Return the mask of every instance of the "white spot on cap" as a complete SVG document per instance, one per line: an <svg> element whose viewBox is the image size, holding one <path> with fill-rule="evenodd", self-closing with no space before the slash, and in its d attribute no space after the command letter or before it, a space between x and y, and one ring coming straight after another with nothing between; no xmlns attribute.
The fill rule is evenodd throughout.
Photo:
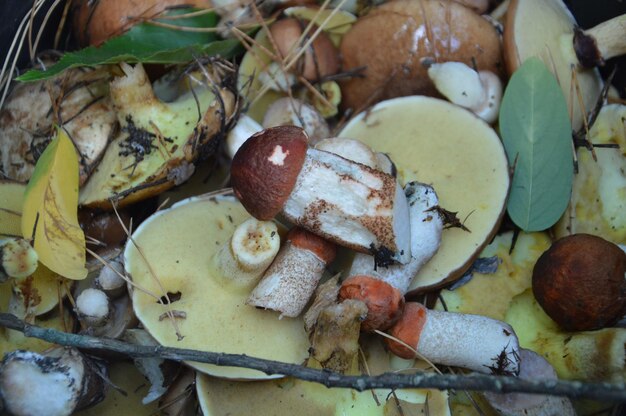
<svg viewBox="0 0 626 416"><path fill-rule="evenodd" d="M289 151L284 151L281 145L276 145L272 153L268 158L269 161L273 164L279 166L283 166L285 160L289 153Z"/></svg>

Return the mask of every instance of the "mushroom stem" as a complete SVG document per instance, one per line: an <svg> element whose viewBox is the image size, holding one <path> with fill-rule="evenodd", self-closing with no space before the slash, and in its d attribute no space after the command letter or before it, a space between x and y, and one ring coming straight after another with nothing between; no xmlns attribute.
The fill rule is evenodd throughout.
<svg viewBox="0 0 626 416"><path fill-rule="evenodd" d="M356 254L349 272L347 276L360 275L368 275L386 282L397 289L403 294L407 292L412 281L422 267L437 251L440 245L443 228L443 221L437 213L430 211L439 204L437 195L431 186L417 182L409 182L404 189L409 207L409 218L411 242L411 261L405 265L391 265L387 267L376 267L373 256L360 253Z"/></svg>
<svg viewBox="0 0 626 416"><path fill-rule="evenodd" d="M287 242L281 249L262 279L250 295L246 303L257 307L274 310L281 312L281 316L298 317L311 298L322 276L326 266L334 259L336 252L335 245L303 229L295 227L287 234Z"/></svg>
<svg viewBox="0 0 626 416"><path fill-rule="evenodd" d="M392 176L329 152L308 148L304 163L293 190L286 202L282 211L287 219L314 233L338 244L360 252L373 253L380 265L395 262L405 264L410 261L410 237L406 226L408 219L408 205L402 189Z"/></svg>
<svg viewBox="0 0 626 416"><path fill-rule="evenodd" d="M272 262L279 251L280 245L280 238L276 224L271 221L260 221L251 217L236 228L231 238L216 254L214 258L225 278L242 286L248 287L255 284Z"/></svg>
<svg viewBox="0 0 626 416"><path fill-rule="evenodd" d="M106 369L100 362L88 359L75 348L57 348L43 355L27 351L13 351L5 356L0 367L0 395L9 414L18 416L27 415L39 415L60 416L69 415L76 411L93 405L99 402L104 398Z"/></svg>
<svg viewBox="0 0 626 416"><path fill-rule="evenodd" d="M574 49L579 62L583 67L590 68L596 66L603 66L606 60L626 53L626 14L623 14L585 31L579 30L575 30L574 35Z"/></svg>
<svg viewBox="0 0 626 416"><path fill-rule="evenodd" d="M38 258L37 254L29 242L21 238L9 238L5 239L0 239L0 284L11 278L21 279L31 275L36 269L38 265Z"/></svg>
<svg viewBox="0 0 626 416"><path fill-rule="evenodd" d="M431 310L418 303L406 303L401 319L389 330L390 335L410 346L420 355L434 363L460 367L484 373L504 375L518 375L520 365L519 342L513 329L506 323L482 316ZM403 358L415 358L415 352L392 339L386 339L387 345L391 352ZM442 348L444 342L446 347Z"/></svg>

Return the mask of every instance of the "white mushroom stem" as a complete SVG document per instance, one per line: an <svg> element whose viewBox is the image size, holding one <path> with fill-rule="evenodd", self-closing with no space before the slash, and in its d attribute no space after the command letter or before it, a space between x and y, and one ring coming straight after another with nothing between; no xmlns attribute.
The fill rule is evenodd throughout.
<svg viewBox="0 0 626 416"><path fill-rule="evenodd" d="M294 125L303 128L309 137L309 143L314 144L320 140L329 136L330 130L326 121L314 107L300 100L286 97L277 100L269 106L264 116L262 123L264 128L286 125Z"/></svg>
<svg viewBox="0 0 626 416"><path fill-rule="evenodd" d="M7 281L9 278L22 279L31 275L36 269L38 265L38 255L29 242L22 238L8 238L4 239L0 239L0 283Z"/></svg>
<svg viewBox="0 0 626 416"><path fill-rule="evenodd" d="M324 272L326 265L334 259L335 253L335 246L317 236L297 227L292 229L287 237L287 241L281 248L275 259L259 283L250 295L246 303L256 307L278 311L282 316L293 317L299 316L311 298Z"/></svg>
<svg viewBox="0 0 626 416"><path fill-rule="evenodd" d="M111 308L109 300L106 294L101 290L93 288L88 288L81 292L76 299L76 311L79 319L89 327L98 327L103 326L106 324L111 312L110 308Z"/></svg>
<svg viewBox="0 0 626 416"><path fill-rule="evenodd" d="M264 87L268 88L275 91L286 93L297 83L297 79L296 75L290 72L286 72L277 62L271 62L267 67L267 69L259 73L258 79Z"/></svg>
<svg viewBox="0 0 626 416"><path fill-rule="evenodd" d="M70 348L57 348L43 355L27 351L15 351L7 354L4 358L0 367L0 397L4 400L5 410L16 416L29 415L67 416L77 411L95 404L104 399L106 368L99 363L88 359L76 349Z"/></svg>
<svg viewBox="0 0 626 416"><path fill-rule="evenodd" d="M263 129L259 123L247 115L243 114L240 117L237 123L229 132L226 138L226 150L230 159L232 159L239 148L249 137Z"/></svg>
<svg viewBox="0 0 626 416"><path fill-rule="evenodd" d="M357 251L374 254L379 264L389 264L393 261L405 264L410 261L410 234L407 226L409 219L408 205L402 189L393 177L382 172L344 158L335 154L315 149L307 149L304 162L293 189L282 210L285 217L294 223L328 240Z"/></svg>
<svg viewBox="0 0 626 416"><path fill-rule="evenodd" d="M214 258L226 279L245 287L251 286L257 283L259 279L270 265L279 251L280 245L280 238L276 224L271 221L260 221L251 217L237 227L228 243L224 244Z"/></svg>
<svg viewBox="0 0 626 416"><path fill-rule="evenodd" d="M124 274L124 267L122 263L114 260L105 265L101 270L94 282L95 286L100 289L112 298L117 298L126 292L126 282L122 277Z"/></svg>
<svg viewBox="0 0 626 416"><path fill-rule="evenodd" d="M500 414L504 416L549 416L553 415L566 416L575 416L576 413L569 398L547 395L515 393L500 394L496 393L486 392L484 395L491 406ZM519 378L527 380L557 380L557 375L554 369L546 359L533 351L521 348L520 351L520 367Z"/></svg>
<svg viewBox="0 0 626 416"><path fill-rule="evenodd" d="M465 368L482 373L518 375L520 366L519 341L511 326L503 322L482 316L431 310L418 303L406 303L401 319L389 330L392 336L402 341L417 351L419 355L434 363ZM392 340L387 340L390 351L403 358L411 358L415 356L414 352Z"/></svg>
<svg viewBox="0 0 626 416"><path fill-rule="evenodd" d="M395 177L397 173L395 165L389 156L383 153L373 151L369 146L358 140L354 139L339 137L334 137L321 140L314 145L316 149L333 153L342 157L381 171Z"/></svg>
<svg viewBox="0 0 626 416"><path fill-rule="evenodd" d="M502 96L502 83L498 76L488 71L477 72L462 62L445 62L432 64L428 70L428 74L438 91L453 103L468 109L487 122L492 124L497 119Z"/></svg>
<svg viewBox="0 0 626 416"><path fill-rule="evenodd" d="M443 220L439 214L431 210L439 204L437 195L431 186L417 182L410 182L404 188L409 208L409 223L411 239L411 259L409 263L404 265L391 265L387 267L376 267L373 256L361 253L356 254L349 272L347 276L368 275L381 280L396 288L403 294L407 292L412 281L422 267L437 251L440 245L443 228Z"/></svg>
<svg viewBox="0 0 626 416"><path fill-rule="evenodd" d="M610 58L626 54L626 14L623 14L585 31L575 31L573 42L575 52L580 63L585 67L601 66ZM571 42L571 36L568 36L567 43Z"/></svg>

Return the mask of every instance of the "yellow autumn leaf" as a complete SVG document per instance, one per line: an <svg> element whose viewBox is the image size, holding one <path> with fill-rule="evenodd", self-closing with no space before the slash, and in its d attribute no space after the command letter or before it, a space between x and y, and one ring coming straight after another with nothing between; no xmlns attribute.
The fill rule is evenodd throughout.
<svg viewBox="0 0 626 416"><path fill-rule="evenodd" d="M40 262L56 273L67 278L77 280L83 279L87 276L85 246L85 236L79 225L77 215L78 204L79 166L78 158L74 147L66 132L57 128L57 137L51 141L37 162L34 172L26 188L22 213L22 231L24 238L34 238L34 247L38 254Z"/></svg>
<svg viewBox="0 0 626 416"><path fill-rule="evenodd" d="M25 184L7 180L0 180L0 236L22 236L21 225L21 213L25 188Z"/></svg>

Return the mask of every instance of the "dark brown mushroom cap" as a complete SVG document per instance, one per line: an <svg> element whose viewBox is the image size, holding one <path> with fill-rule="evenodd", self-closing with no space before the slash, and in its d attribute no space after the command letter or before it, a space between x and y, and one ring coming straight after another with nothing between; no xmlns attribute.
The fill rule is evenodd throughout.
<svg viewBox="0 0 626 416"><path fill-rule="evenodd" d="M251 215L260 220L270 220L282 210L294 187L298 176L303 166L306 154L308 138L303 129L295 126L279 126L266 129L251 136L239 149L233 158L231 166L231 183L235 194L245 208Z"/></svg>
<svg viewBox="0 0 626 416"><path fill-rule="evenodd" d="M545 252L539 258L534 268L532 284L534 296L547 314L565 330L594 330L615 324L626 312L626 254L618 246L599 237L586 234L577 234L559 239Z"/></svg>
<svg viewBox="0 0 626 416"><path fill-rule="evenodd" d="M291 242L294 246L311 252L324 263L327 264L331 263L334 259L336 255L336 245L300 227L294 227L287 234L286 239Z"/></svg>

